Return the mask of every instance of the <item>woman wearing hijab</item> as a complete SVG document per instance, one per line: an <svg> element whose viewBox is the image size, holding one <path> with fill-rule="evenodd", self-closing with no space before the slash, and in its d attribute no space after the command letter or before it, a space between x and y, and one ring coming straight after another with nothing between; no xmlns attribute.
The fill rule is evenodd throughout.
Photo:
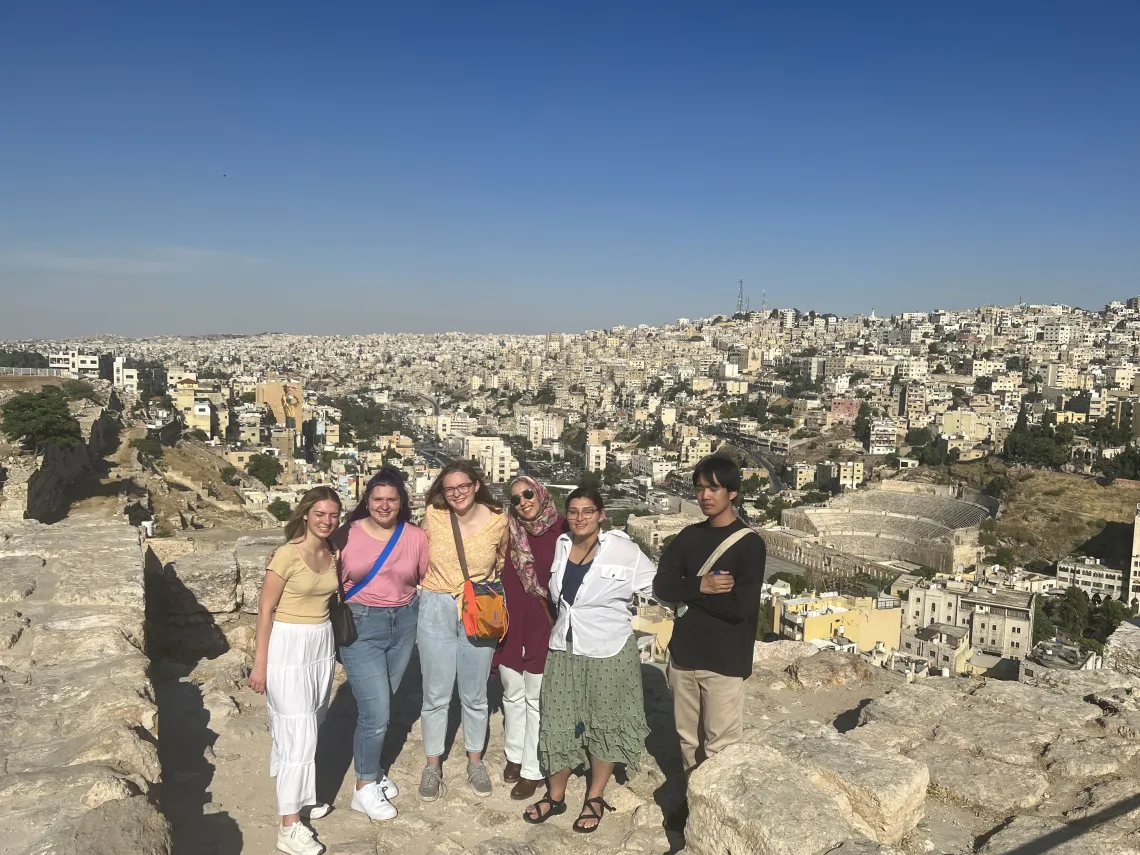
<svg viewBox="0 0 1140 855"><path fill-rule="evenodd" d="M494 662L498 669L503 687L504 735L507 763L503 774L504 782L515 783L510 796L517 800L529 800L543 780L538 758L541 687L553 617L549 604L548 588L556 542L567 526L547 490L533 478L521 475L511 483L508 522L510 542L503 572L503 584L510 614L509 630L496 652Z"/></svg>

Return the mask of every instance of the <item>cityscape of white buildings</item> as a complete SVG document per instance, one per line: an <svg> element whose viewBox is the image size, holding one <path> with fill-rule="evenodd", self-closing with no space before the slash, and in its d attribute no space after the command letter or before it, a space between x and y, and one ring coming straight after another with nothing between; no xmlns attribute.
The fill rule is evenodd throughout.
<svg viewBox="0 0 1140 855"><path fill-rule="evenodd" d="M1029 305L848 317L787 309L550 335L394 334L327 336L278 334L5 342L1 348L42 353L53 373L111 381L135 413L157 430L174 421L240 470L256 455L274 456L284 467L276 485L245 484L252 501L291 498L316 483L332 483L350 500L370 473L385 463L403 468L417 503L447 458L474 460L494 486L525 470L571 486L588 472L637 501L646 516L630 518L630 531L656 549L689 520L677 512L692 465L727 444L745 460L746 495L780 494L776 512L749 501L743 513L785 534L790 549L831 547L825 531L793 531L783 507L849 492L935 460L974 460L1000 452L1015 425L1072 425L1064 467L1082 473L1121 452L1140 431L1140 297L1092 311L1064 305ZM914 577L886 631L861 645L962 663L975 654L1020 661L1033 647L1033 598L1057 582L1125 600L1140 593L1140 575L1075 555L1035 589L1020 569L991 586L962 556L979 556L974 542L938 524L914 523L915 531L950 531L937 579ZM885 609L883 601L842 603L826 593L827 605L794 605L785 622L799 638L809 617ZM845 650L857 625L831 622L827 642Z"/></svg>

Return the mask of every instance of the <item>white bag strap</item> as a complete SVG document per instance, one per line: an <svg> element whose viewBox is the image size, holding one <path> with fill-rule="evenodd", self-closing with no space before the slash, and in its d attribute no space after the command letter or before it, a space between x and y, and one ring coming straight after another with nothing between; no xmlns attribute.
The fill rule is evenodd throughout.
<svg viewBox="0 0 1140 855"><path fill-rule="evenodd" d="M757 534L753 529L745 527L735 532L724 540L709 557L696 575L701 578L709 572L726 551L749 534Z"/></svg>

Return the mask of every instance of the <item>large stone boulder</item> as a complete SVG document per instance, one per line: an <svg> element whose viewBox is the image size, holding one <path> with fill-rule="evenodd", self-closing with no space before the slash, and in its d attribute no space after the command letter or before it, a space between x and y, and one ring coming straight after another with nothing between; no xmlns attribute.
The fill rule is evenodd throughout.
<svg viewBox="0 0 1140 855"><path fill-rule="evenodd" d="M1120 625L1108 638L1104 647L1103 661L1105 668L1124 674L1140 678L1140 618L1131 618Z"/></svg>
<svg viewBox="0 0 1140 855"><path fill-rule="evenodd" d="M755 668L781 671L794 662L818 654L821 650L815 645L810 643L791 640L781 640L777 641L757 643L754 648L753 660Z"/></svg>
<svg viewBox="0 0 1140 855"><path fill-rule="evenodd" d="M75 835L74 848L76 855L170 855L173 848L170 825L156 808L140 797L105 802L83 816Z"/></svg>
<svg viewBox="0 0 1140 855"><path fill-rule="evenodd" d="M814 656L798 660L789 665L786 670L790 677L803 688L810 689L826 686L844 685L868 679L868 667L865 661L856 655L828 651L824 651Z"/></svg>
<svg viewBox="0 0 1140 855"><path fill-rule="evenodd" d="M689 816L685 831L686 849L698 855L825 855L846 841L858 836L853 826L850 808L814 785L812 774L765 745L743 744L709 758L689 779Z"/></svg>
<svg viewBox="0 0 1140 855"><path fill-rule="evenodd" d="M282 531L278 530L270 533L244 536L237 541L234 554L238 566L242 593L242 610L249 614L257 614L259 603L260 590L269 556L283 541Z"/></svg>
<svg viewBox="0 0 1140 855"><path fill-rule="evenodd" d="M897 843L917 826L924 815L929 775L925 765L887 750L867 745L838 733L832 727L815 722L800 722L777 725L766 731L749 731L749 740L760 740L799 768L808 772L815 786L849 807L855 827L873 841L889 844Z"/></svg>
<svg viewBox="0 0 1140 855"><path fill-rule="evenodd" d="M235 612L240 604L241 590L238 583L238 567L234 554L227 551L211 552L193 552L166 564L162 576L166 586L166 608L170 615L192 615L204 612L219 614Z"/></svg>

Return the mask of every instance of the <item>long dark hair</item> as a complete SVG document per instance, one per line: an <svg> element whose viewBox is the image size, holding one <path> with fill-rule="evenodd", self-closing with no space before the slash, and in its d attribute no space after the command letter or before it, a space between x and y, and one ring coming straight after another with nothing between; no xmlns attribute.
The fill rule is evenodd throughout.
<svg viewBox="0 0 1140 855"><path fill-rule="evenodd" d="M316 504L322 501L334 501L339 509L343 508L339 494L332 487L321 485L307 491L293 510L284 530L286 543L303 536L306 532L306 522L305 517Z"/></svg>
<svg viewBox="0 0 1140 855"><path fill-rule="evenodd" d="M397 491L401 504L397 519L401 522L406 523L410 522L412 510L410 497L407 490L403 471L391 466L384 466L375 473L367 483L360 501L346 520L347 525L369 516L369 499L372 491L378 486L390 486Z"/></svg>
<svg viewBox="0 0 1140 855"><path fill-rule="evenodd" d="M444 492L444 479L451 474L462 473L468 476L472 482L476 482L479 486L474 498L475 502L486 506L494 512L502 513L502 505L492 495L478 466L467 460L454 460L444 467L427 492L424 503L441 510L449 509Z"/></svg>

